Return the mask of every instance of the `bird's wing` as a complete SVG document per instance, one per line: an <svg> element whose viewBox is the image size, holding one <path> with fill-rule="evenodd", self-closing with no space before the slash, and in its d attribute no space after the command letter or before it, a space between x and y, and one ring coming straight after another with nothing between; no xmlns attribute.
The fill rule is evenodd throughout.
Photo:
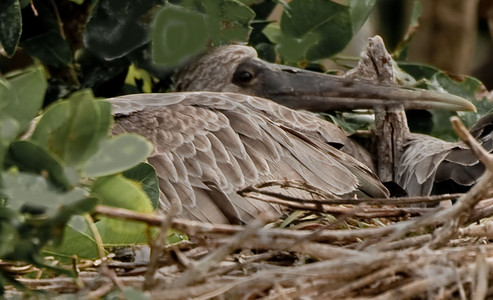
<svg viewBox="0 0 493 300"><path fill-rule="evenodd" d="M119 97L109 100L115 107L116 122L113 133L133 132L143 135L156 145L149 161L156 168L163 197L163 206L167 206L172 199L182 201L182 215L195 219L212 222L245 222L262 211L278 212L278 208L264 202L239 197L236 191L249 185L269 180L293 179L306 182L334 195L346 195L358 190L360 178L369 173L368 179L374 187L380 184L368 169L358 163L350 169L344 165L348 160L347 155L324 143L316 147L305 140L314 137L306 137L294 127L286 131L290 118L299 116L294 112L288 115L285 108L269 111L259 110L256 106L267 105L268 100L237 94L194 92L190 93L144 94ZM291 195L308 197L298 191L286 191ZM384 187L379 196L386 196ZM284 120L282 124L277 120Z"/></svg>
<svg viewBox="0 0 493 300"><path fill-rule="evenodd" d="M448 154L437 170L435 180L437 193L450 192L466 192L472 185L476 184L481 176L485 172L485 167L469 149L468 147L461 142L459 142L456 147ZM470 130L472 134L488 152L493 152L493 113L489 113L480 119Z"/></svg>
<svg viewBox="0 0 493 300"><path fill-rule="evenodd" d="M407 191L409 195L428 195L432 193L438 194L456 192L466 192L470 187L476 183L484 172L485 167L469 149L463 142L451 143L425 135L411 134L407 143L404 153L401 158L398 169L396 173L398 183ZM472 134L488 152L493 152L493 114L487 114L476 123L471 129Z"/></svg>
<svg viewBox="0 0 493 300"><path fill-rule="evenodd" d="M410 196L423 195L429 195L433 187L436 172L439 166L450 152L453 149L457 146L455 143L450 143L430 136L418 134L411 134L408 139L404 147L404 152L401 157L395 171L396 175L396 182L407 191Z"/></svg>
<svg viewBox="0 0 493 300"><path fill-rule="evenodd" d="M368 166L373 171L375 170L372 158L368 151L356 142L349 138L347 134L337 126L327 121L317 117L314 113L303 111L289 109L272 101L258 101L256 97L243 98L244 103L253 109L260 112L274 121L290 127L303 134L323 141L338 149Z"/></svg>

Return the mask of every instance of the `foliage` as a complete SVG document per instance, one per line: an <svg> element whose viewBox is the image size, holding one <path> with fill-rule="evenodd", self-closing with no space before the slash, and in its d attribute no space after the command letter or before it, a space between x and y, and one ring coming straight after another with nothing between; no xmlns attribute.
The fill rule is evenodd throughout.
<svg viewBox="0 0 493 300"><path fill-rule="evenodd" d="M24 133L41 105L46 86L42 68L29 69L3 82L8 96L1 99L5 102L2 117L2 125L12 124L7 135L2 136L5 169L1 174L1 201L0 214L2 247L0 258L8 260L20 260L46 267L39 250L47 247L52 255L77 254L82 257L94 258L97 251L85 256L98 246L95 241L86 239L94 234L89 226L81 226L80 220L72 216L90 213L97 203L129 208L149 213L153 208L150 198L144 191L138 181L124 177L120 172L136 166L150 154L152 145L141 137L129 134L110 138L108 135L112 121L109 102L94 99L91 92L86 90L75 93L68 99L49 105L29 137L20 139L15 137ZM125 226L103 217L96 225L104 243L131 243L144 240L145 230L141 225ZM145 181L154 174L152 168L134 178ZM25 85L31 85L34 89L27 89ZM69 273L63 268L57 270ZM116 146L121 151L113 151ZM9 275L1 274L4 279ZM156 198L155 191L152 197Z"/></svg>
<svg viewBox="0 0 493 300"><path fill-rule="evenodd" d="M261 58L300 67L320 65L320 60L333 57L343 50L364 23L375 5L376 0L365 1L293 0L288 4L280 0L146 0L50 1L5 0L0 3L0 43L7 58L0 59L0 69L7 63L18 63L22 66L0 78L0 163L1 167L0 238L0 259L29 262L41 267L47 266L42 254L68 258L75 254L85 259L99 256L96 234L100 235L105 245L122 245L146 241L144 226L105 218L94 220L89 215L97 203L150 212L157 206L159 193L156 175L152 167L142 162L150 152L152 146L141 137L128 134L109 138L112 121L110 104L94 97L111 97L130 93L170 91L173 72L209 47L229 43L248 43L256 48ZM466 97L472 101L482 100L481 84L473 78L456 79L434 68L402 61L406 56L407 46L418 23L421 8L416 4L408 32L396 52L400 67L415 79L413 84L426 88L443 90ZM368 118L359 116L343 122L332 116L333 120L351 132L368 124ZM267 19L277 5L284 7L279 23ZM7 273L0 271L0 287L13 280ZM488 109L484 101L476 103L481 114ZM462 114L471 124L479 115ZM41 111L42 115L35 127L32 121ZM437 120L444 115L433 113Z"/></svg>

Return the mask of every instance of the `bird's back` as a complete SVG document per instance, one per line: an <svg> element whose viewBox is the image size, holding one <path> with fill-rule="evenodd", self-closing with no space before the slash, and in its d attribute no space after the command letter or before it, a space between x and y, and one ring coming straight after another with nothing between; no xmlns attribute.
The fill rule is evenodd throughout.
<svg viewBox="0 0 493 300"><path fill-rule="evenodd" d="M156 169L160 182L162 207L166 208L172 200L178 200L182 207L181 215L188 218L217 223L237 223L246 222L262 211L279 212L279 207L262 201L240 197L236 191L247 186L269 180L296 180L308 183L334 196L362 195L385 197L389 194L370 169L355 159L331 146L326 142L343 143L346 136L337 127L310 114L289 109L268 100L240 94L203 92L189 92L185 93L149 94L132 95L111 99L116 122L113 133L133 132L143 135L156 145L149 161ZM311 197L306 192L276 189L280 192L297 197Z"/></svg>

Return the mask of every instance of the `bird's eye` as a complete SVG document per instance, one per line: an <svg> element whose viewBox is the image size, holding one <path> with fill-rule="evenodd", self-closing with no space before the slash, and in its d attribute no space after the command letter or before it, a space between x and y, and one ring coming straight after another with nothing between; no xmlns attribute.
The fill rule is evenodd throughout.
<svg viewBox="0 0 493 300"><path fill-rule="evenodd" d="M247 71L242 71L238 73L237 73L234 79L235 79L236 82L240 84L246 84L250 82L253 78L253 74Z"/></svg>

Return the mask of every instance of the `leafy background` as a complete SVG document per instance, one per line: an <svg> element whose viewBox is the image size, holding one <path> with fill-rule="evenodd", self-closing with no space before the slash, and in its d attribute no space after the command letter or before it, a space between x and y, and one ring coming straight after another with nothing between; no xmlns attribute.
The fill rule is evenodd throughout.
<svg viewBox="0 0 493 300"><path fill-rule="evenodd" d="M172 73L211 46L233 43L248 43L256 48L264 60L327 72L326 62L331 59L344 69L341 52L359 31L377 4L377 0L362 1L294 0L287 2L279 0L174 0L71 0L3 0L0 4L0 43L2 47L0 87L0 163L2 167L0 193L0 259L25 262L70 275L70 268L56 267L44 258L49 255L62 262L69 261L75 253L80 258L93 259L105 254L107 247L147 242L147 228L143 225L100 217L96 219L90 214L96 205L103 204L151 213L158 204L158 188L155 173L151 166L143 162L152 149L152 145L140 136L129 134L111 137L109 131L113 122L109 103L99 99L132 93L165 92L172 90ZM483 84L472 77L455 77L434 67L406 61L410 43L419 22L421 4L414 2L407 29L392 53L406 79L400 83L445 91L465 97L476 104L479 113L459 113L467 125L472 125L491 108ZM453 113L435 112L419 112L418 116L426 124L412 128L450 140L455 138L445 121ZM351 132L371 125L371 117L344 113L344 120L339 113L329 118ZM0 268L0 288L8 283L19 284L4 270ZM281 8L280 18L271 18L273 11ZM348 66L354 65L358 57L352 57ZM41 116L34 127L33 118Z"/></svg>

